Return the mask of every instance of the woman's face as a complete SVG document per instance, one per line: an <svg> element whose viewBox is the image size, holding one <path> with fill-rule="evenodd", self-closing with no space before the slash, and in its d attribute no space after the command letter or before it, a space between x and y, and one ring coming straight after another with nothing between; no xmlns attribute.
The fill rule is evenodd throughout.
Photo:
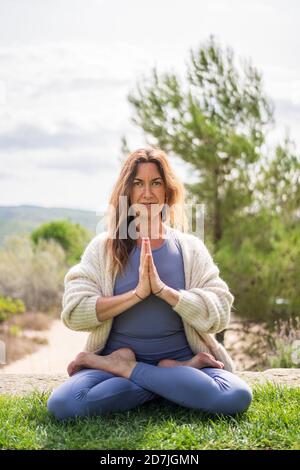
<svg viewBox="0 0 300 470"><path fill-rule="evenodd" d="M155 209L159 207L162 208L165 201L165 194L166 194L164 182L155 163L149 162L139 163L137 169L137 173L132 186L130 196L131 200L131 204L143 204L148 212L148 217L154 214L157 214L157 210L151 211L151 203L156 204Z"/></svg>

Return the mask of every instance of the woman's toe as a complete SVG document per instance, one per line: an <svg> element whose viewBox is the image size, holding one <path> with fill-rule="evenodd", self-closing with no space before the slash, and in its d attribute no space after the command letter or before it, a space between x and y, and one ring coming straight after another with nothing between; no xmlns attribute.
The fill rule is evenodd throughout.
<svg viewBox="0 0 300 470"><path fill-rule="evenodd" d="M217 361L218 365L219 363L220 368L224 368L224 365L221 361Z"/></svg>
<svg viewBox="0 0 300 470"><path fill-rule="evenodd" d="M68 365L67 370L69 376L70 376L74 373L76 368L76 364L75 361L73 361Z"/></svg>
<svg viewBox="0 0 300 470"><path fill-rule="evenodd" d="M223 368L224 366L224 364L220 361L218 361L214 359L212 362L213 367L219 368Z"/></svg>

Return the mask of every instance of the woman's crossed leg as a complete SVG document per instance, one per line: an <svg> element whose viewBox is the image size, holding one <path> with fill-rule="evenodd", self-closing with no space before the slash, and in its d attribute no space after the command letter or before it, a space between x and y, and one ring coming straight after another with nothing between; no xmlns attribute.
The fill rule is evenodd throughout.
<svg viewBox="0 0 300 470"><path fill-rule="evenodd" d="M230 414L238 413L246 410L249 406L252 400L252 392L248 384L236 375L223 369L207 367L200 369L187 366L167 367L158 367L148 364L139 361L128 378L138 385L184 407L195 409L211 413Z"/></svg>
<svg viewBox="0 0 300 470"><path fill-rule="evenodd" d="M157 397L154 393L143 388L126 378L117 376L112 373L103 370L89 369L82 369L53 391L48 400L47 407L49 412L54 415L57 419L61 420L79 417L98 415L110 412L129 410L138 406Z"/></svg>
<svg viewBox="0 0 300 470"><path fill-rule="evenodd" d="M212 413L233 414L247 410L252 400L252 392L247 383L231 372L219 368L207 367L200 369L184 365L175 367L159 367L142 362L131 361L133 352L124 364L126 372L123 377L119 364L113 368L113 372L109 371L108 362L99 356L93 355L91 365L98 367L80 370L52 393L48 401L48 410L59 419L63 419L131 409L159 396L185 407ZM125 350L113 353L114 359L118 357L120 362L124 361L127 353ZM101 370L101 365L108 370Z"/></svg>

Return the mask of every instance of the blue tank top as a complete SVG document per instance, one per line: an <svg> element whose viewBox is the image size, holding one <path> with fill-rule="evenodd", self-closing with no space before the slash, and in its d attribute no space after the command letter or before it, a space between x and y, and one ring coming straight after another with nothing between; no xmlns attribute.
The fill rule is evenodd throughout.
<svg viewBox="0 0 300 470"><path fill-rule="evenodd" d="M106 344L100 355L106 355L122 347L129 347L135 352L137 360L155 364L160 360L165 358L183 360L188 360L194 355L187 341L181 317L176 313L168 303L151 293L146 299L114 317L111 330ZM185 289L185 283L183 259L180 244L167 227L167 235L160 247L152 250L153 259L161 280L169 286L176 290ZM114 287L114 295L118 295L133 289L137 286L139 278L139 271L141 247L135 245L131 253L124 273L116 276Z"/></svg>

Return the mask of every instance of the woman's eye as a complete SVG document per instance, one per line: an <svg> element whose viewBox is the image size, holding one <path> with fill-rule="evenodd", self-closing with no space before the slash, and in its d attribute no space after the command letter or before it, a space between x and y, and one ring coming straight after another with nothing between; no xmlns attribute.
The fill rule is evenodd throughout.
<svg viewBox="0 0 300 470"><path fill-rule="evenodd" d="M153 182L154 186L156 183L157 185L161 185L161 182L159 181ZM133 183L135 184L134 185L142 184L142 182L137 181Z"/></svg>

